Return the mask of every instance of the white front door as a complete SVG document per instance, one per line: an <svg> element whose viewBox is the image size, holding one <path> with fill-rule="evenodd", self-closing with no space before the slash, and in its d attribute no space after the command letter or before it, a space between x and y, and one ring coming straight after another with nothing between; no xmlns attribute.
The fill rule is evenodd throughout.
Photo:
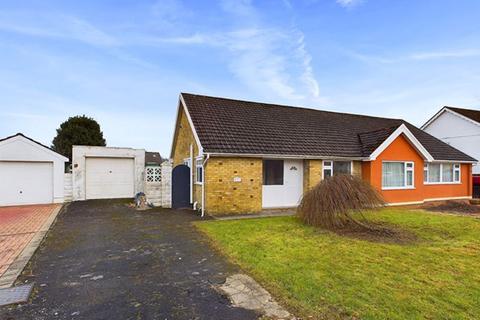
<svg viewBox="0 0 480 320"><path fill-rule="evenodd" d="M135 184L134 162L134 158L86 158L86 199L101 199L124 198L130 198L134 197L134 182Z"/></svg>
<svg viewBox="0 0 480 320"><path fill-rule="evenodd" d="M0 206L13 205L38 204L53 203L53 162L4 162L0 161Z"/></svg>
<svg viewBox="0 0 480 320"><path fill-rule="evenodd" d="M263 184L262 191L262 208L296 207L300 202L303 192L303 160L283 160L283 184L267 185Z"/></svg>

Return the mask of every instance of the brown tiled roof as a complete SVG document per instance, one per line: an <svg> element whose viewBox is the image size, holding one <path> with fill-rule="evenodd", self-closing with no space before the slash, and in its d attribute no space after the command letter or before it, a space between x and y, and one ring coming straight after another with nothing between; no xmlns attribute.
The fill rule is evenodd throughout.
<svg viewBox="0 0 480 320"><path fill-rule="evenodd" d="M363 133L358 134L362 148L362 156L367 157L381 145L383 141L385 141L400 125L395 125L389 128L381 128L381 129Z"/></svg>
<svg viewBox="0 0 480 320"><path fill-rule="evenodd" d="M480 123L480 110L464 109L463 108L449 107L447 105L446 109L447 108L468 118L479 123Z"/></svg>
<svg viewBox="0 0 480 320"><path fill-rule="evenodd" d="M256 154L301 156L362 158L387 138L389 132L393 132L397 127L404 123L420 142L436 160L474 161L474 159L404 121L400 119L392 119L316 110L303 108L237 100L182 93L183 98L204 151L210 153Z"/></svg>
<svg viewBox="0 0 480 320"><path fill-rule="evenodd" d="M145 154L145 164L156 165L161 165L162 161L162 159L159 152L150 152L146 151Z"/></svg>

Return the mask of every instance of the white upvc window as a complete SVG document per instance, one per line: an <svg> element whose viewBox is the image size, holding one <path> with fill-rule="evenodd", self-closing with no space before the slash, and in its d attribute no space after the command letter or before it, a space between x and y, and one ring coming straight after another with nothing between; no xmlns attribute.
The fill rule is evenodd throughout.
<svg viewBox="0 0 480 320"><path fill-rule="evenodd" d="M201 158L197 158L195 162L196 174L196 183L198 184L202 184L203 182L203 159Z"/></svg>
<svg viewBox="0 0 480 320"><path fill-rule="evenodd" d="M399 189L414 189L414 162L408 161L403 162L401 161L383 161L382 164L382 189L386 190Z"/></svg>
<svg viewBox="0 0 480 320"><path fill-rule="evenodd" d="M324 179L335 175L344 174L351 174L352 172L353 161L341 161L325 160L323 161L323 165L322 178Z"/></svg>
<svg viewBox="0 0 480 320"><path fill-rule="evenodd" d="M460 183L461 177L460 164L456 163L425 163L424 168L424 184L449 184Z"/></svg>

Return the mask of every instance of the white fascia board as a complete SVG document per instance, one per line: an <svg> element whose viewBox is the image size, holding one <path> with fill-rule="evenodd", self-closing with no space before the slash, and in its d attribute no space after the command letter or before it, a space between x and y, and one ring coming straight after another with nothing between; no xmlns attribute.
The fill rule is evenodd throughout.
<svg viewBox="0 0 480 320"><path fill-rule="evenodd" d="M69 159L62 155L50 149L31 140L27 138L22 135L16 135L14 136L1 142L0 141L0 146L20 140L39 150L52 156L64 162L68 162L70 160Z"/></svg>
<svg viewBox="0 0 480 320"><path fill-rule="evenodd" d="M424 130L433 122L443 113L445 112L446 108L447 107L444 107L441 109L432 117L423 125L419 128L422 130Z"/></svg>
<svg viewBox="0 0 480 320"><path fill-rule="evenodd" d="M172 140L170 156L171 159L173 159L174 145L176 137L177 131L177 126L179 118L180 112L181 103L180 102L180 97L179 100L177 107L177 111L175 121L174 134L173 132Z"/></svg>
<svg viewBox="0 0 480 320"><path fill-rule="evenodd" d="M374 150L367 160L371 161L375 160L394 140L402 134L404 134L410 142L413 147L424 157L424 159L430 162L434 160L434 159L429 153L411 132L406 126L405 124L402 124L375 150Z"/></svg>
<svg viewBox="0 0 480 320"><path fill-rule="evenodd" d="M188 121L194 136L196 142L199 148L199 153L203 155L203 148L202 146L194 125L183 97L181 93L179 96L179 103L178 105L176 118L175 125L175 129L174 134L172 138L172 144L171 149L170 158L173 158L174 144L177 132L177 125L180 115L181 110L183 109Z"/></svg>
<svg viewBox="0 0 480 320"><path fill-rule="evenodd" d="M467 161L451 160L434 160L429 162L436 163L448 163L469 164L475 164L479 162L475 161Z"/></svg>

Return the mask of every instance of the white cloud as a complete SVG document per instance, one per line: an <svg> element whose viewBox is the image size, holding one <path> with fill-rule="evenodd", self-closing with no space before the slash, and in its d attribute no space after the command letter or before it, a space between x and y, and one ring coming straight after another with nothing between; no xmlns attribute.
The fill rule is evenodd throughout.
<svg viewBox="0 0 480 320"><path fill-rule="evenodd" d="M251 0L221 0L220 3L222 7L226 12L239 16L246 16L251 19L252 18L257 15L256 11L253 6Z"/></svg>
<svg viewBox="0 0 480 320"><path fill-rule="evenodd" d="M319 98L320 94L320 91L318 83L314 75L313 68L311 64L312 57L307 51L305 47L306 46L303 33L300 33L299 37L298 42L297 54L301 60L304 68L301 78L308 87L310 91L314 98Z"/></svg>
<svg viewBox="0 0 480 320"><path fill-rule="evenodd" d="M343 53L355 59L368 63L390 64L406 62L411 61L425 61L447 59L456 59L476 57L480 56L480 50L476 49L457 49L459 50L443 51L432 51L426 52L408 53L403 55L397 56L388 57L376 55L372 55L360 53L354 51L344 50Z"/></svg>
<svg viewBox="0 0 480 320"><path fill-rule="evenodd" d="M336 0L337 3L341 6L346 8L350 8L355 6L364 1L362 0Z"/></svg>
<svg viewBox="0 0 480 320"><path fill-rule="evenodd" d="M119 44L118 40L97 28L90 23L82 19L72 16L62 14L40 13L33 15L29 13L15 12L0 12L0 30L38 37L63 39L77 41L96 46L109 47L114 46Z"/></svg>
<svg viewBox="0 0 480 320"><path fill-rule="evenodd" d="M232 31L205 33L196 33L184 36L166 37L150 37L141 39L145 45L181 44L186 45L204 45L226 50L228 57L227 62L230 70L236 78L240 80L244 85L264 96L274 96L289 100L318 100L320 96L319 86L314 74L311 55L307 52L304 34L294 28L264 27L260 17L250 0L235 1L231 0L222 0L220 4L225 13L231 15L232 20L244 25L236 28Z"/></svg>
<svg viewBox="0 0 480 320"><path fill-rule="evenodd" d="M430 60L434 59L455 58L460 58L473 57L480 56L480 50L466 49L467 50L445 51L440 51L424 52L416 53L409 55L409 58L413 60Z"/></svg>

